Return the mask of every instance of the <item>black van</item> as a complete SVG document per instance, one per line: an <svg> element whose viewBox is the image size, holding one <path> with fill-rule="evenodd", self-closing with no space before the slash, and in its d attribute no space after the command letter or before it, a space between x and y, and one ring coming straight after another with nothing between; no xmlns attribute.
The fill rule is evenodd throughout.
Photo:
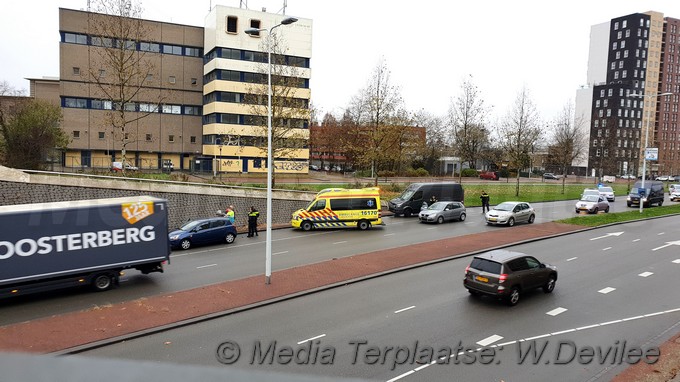
<svg viewBox="0 0 680 382"><path fill-rule="evenodd" d="M406 217L419 213L424 202L429 202L434 199L438 201L453 201L464 202L464 191L462 187L459 183L451 182L442 182L438 183L414 183L408 186L404 192L400 196L389 201L388 206L389 210L396 215L402 214Z"/></svg>
<svg viewBox="0 0 680 382"><path fill-rule="evenodd" d="M660 181L653 181L645 181L644 190L642 190L642 182L639 181L635 183L627 198L627 206L630 207L634 205L639 206L641 195L644 207L648 207L651 205L656 203L659 207L663 204L664 198L664 183Z"/></svg>

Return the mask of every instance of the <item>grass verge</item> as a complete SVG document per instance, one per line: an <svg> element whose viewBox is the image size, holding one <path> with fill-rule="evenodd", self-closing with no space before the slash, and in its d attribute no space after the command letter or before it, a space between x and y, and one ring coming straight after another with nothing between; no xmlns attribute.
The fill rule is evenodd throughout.
<svg viewBox="0 0 680 382"><path fill-rule="evenodd" d="M556 222L592 227L614 223L631 221L644 219L652 217L680 214L680 203L671 205L659 207L645 208L641 214L637 208L628 211L615 213L603 213L595 215L581 215L566 219L559 220Z"/></svg>

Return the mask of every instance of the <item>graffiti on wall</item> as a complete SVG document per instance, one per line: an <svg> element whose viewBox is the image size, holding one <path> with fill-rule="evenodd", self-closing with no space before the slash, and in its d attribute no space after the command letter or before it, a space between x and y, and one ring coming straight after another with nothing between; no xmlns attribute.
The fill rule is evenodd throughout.
<svg viewBox="0 0 680 382"><path fill-rule="evenodd" d="M275 171L284 172L308 172L308 162L292 161L278 161L274 163Z"/></svg>

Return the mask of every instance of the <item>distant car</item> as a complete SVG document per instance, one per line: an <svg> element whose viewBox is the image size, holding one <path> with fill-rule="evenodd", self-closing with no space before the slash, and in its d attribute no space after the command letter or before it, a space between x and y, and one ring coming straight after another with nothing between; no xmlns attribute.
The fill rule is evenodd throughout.
<svg viewBox="0 0 680 382"><path fill-rule="evenodd" d="M216 243L223 243L230 244L235 241L237 234L236 229L226 217L215 217L213 218L193 220L185 224L180 228L169 233L169 238L172 248L180 248L186 250L196 245Z"/></svg>
<svg viewBox="0 0 680 382"><path fill-rule="evenodd" d="M628 174L627 175L623 175L622 174L621 179L636 179L636 176L634 175Z"/></svg>
<svg viewBox="0 0 680 382"><path fill-rule="evenodd" d="M680 191L680 184L670 184L669 187L669 194L674 193L672 192Z"/></svg>
<svg viewBox="0 0 680 382"><path fill-rule="evenodd" d="M588 195L594 195L599 196L600 194L600 193L599 189L592 189L586 188L581 195L581 198Z"/></svg>
<svg viewBox="0 0 680 382"><path fill-rule="evenodd" d="M470 264L465 271L463 284L472 296L485 295L505 300L508 305L515 306L519 301L520 293L536 288L542 288L545 293L551 293L554 289L558 274L556 267L548 264L542 263L534 257L523 253L500 249L487 252L474 256Z"/></svg>
<svg viewBox="0 0 680 382"><path fill-rule="evenodd" d="M164 161L163 164L163 168L164 170L173 171L174 169L174 164L170 161Z"/></svg>
<svg viewBox="0 0 680 382"><path fill-rule="evenodd" d="M535 218L535 211L529 203L512 201L510 202L504 202L494 207L494 208L487 212L485 216L488 225L506 224L509 226L513 226L519 222L526 222L530 224L534 222Z"/></svg>
<svg viewBox="0 0 680 382"><path fill-rule="evenodd" d="M111 170L115 172L122 171L123 169L123 163L121 162L114 162L113 161ZM139 170L139 168L135 166L130 165L129 163L125 163L124 167L126 171L135 171Z"/></svg>
<svg viewBox="0 0 680 382"><path fill-rule="evenodd" d="M614 190L610 187L598 187L598 189L599 193L605 196L607 200L611 202L615 201L615 195Z"/></svg>
<svg viewBox="0 0 680 382"><path fill-rule="evenodd" d="M675 191L671 192L670 195L670 201L680 201L680 189L676 188Z"/></svg>
<svg viewBox="0 0 680 382"><path fill-rule="evenodd" d="M466 218L466 208L461 202L447 201L440 201L434 203L427 208L420 211L419 216L420 223L436 223L440 224L446 221L451 221L455 220L464 221Z"/></svg>
<svg viewBox="0 0 680 382"><path fill-rule="evenodd" d="M552 173L544 173L543 175L543 179L555 180L559 180L559 177L558 177Z"/></svg>
<svg viewBox="0 0 680 382"><path fill-rule="evenodd" d="M656 176L654 180L661 181L669 181L669 176L665 175L661 176Z"/></svg>
<svg viewBox="0 0 680 382"><path fill-rule="evenodd" d="M316 165L310 165L309 168L314 171L320 171L320 167Z"/></svg>
<svg viewBox="0 0 680 382"><path fill-rule="evenodd" d="M575 210L577 214L582 211L586 211L588 213L597 213L600 211L609 212L610 205L604 195L586 195L581 198L575 205Z"/></svg>
<svg viewBox="0 0 680 382"><path fill-rule="evenodd" d="M495 171L484 171L479 174L480 179L497 180L501 179L500 178L499 172Z"/></svg>

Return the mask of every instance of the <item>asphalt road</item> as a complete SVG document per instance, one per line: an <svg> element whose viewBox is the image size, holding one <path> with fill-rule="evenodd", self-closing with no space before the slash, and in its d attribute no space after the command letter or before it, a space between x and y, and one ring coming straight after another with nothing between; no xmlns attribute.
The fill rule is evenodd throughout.
<svg viewBox="0 0 680 382"><path fill-rule="evenodd" d="M173 251L171 262L162 274L143 275L135 270L128 270L121 280L121 287L104 293L93 293L86 288L57 291L35 295L18 297L0 302L0 326L37 318L121 302L161 294L183 290L264 273L265 265L265 233L261 232L258 237L250 238L240 235L234 244L199 247L186 251ZM480 207L469 208L466 222L453 222L440 225L428 225L419 223L416 217L385 217L385 225L363 232L352 229L326 230L307 232L289 229L274 230L272 244L273 271L368 252L491 230L513 228L486 226ZM546 222L574 216L574 200L533 204L537 214L536 223ZM611 207L611 212L629 210L622 196Z"/></svg>
<svg viewBox="0 0 680 382"><path fill-rule="evenodd" d="M469 264L469 257L393 274L224 317L92 350L86 356L219 366L215 350L227 340L240 345L241 357L233 365L223 365L225 368L254 369L306 374L351 377L383 381L558 381L608 380L627 366L614 356L626 352L620 349L638 347L648 352L680 327L680 296L675 292L680 284L680 228L675 217L630 223L512 247L512 249L535 255L540 260L558 266L560 278L552 295L539 291L525 293L517 307L508 307L494 299L470 296L461 284L465 267ZM446 352L448 346L453 352L448 364L431 364L422 349L432 347L436 356ZM575 349L588 351L588 346L603 355L604 362L573 357ZM304 362L309 353L313 354L308 364L286 363L286 345ZM422 355L421 363L404 357L408 353ZM483 352L477 351L481 346L496 346Z"/></svg>

